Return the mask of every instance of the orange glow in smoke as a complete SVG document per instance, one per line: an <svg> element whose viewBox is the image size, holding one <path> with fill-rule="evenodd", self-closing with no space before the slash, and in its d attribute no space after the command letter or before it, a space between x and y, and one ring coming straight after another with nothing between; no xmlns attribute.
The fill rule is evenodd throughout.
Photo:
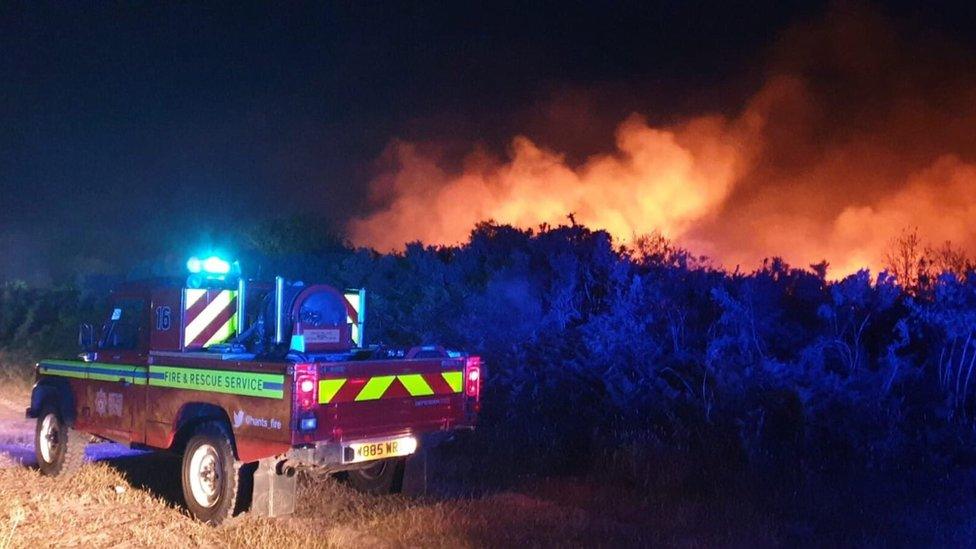
<svg viewBox="0 0 976 549"><path fill-rule="evenodd" d="M541 148L526 137L513 139L510 162L471 161L463 174L451 175L439 168L433 160L420 156L410 144L395 144L399 170L385 181L383 191L396 197L389 208L352 224L353 241L387 251L401 248L406 241L419 240L426 243L451 244L465 241L476 222L488 219L525 228L566 223L569 212L583 225L607 230L622 242L655 229L678 238L722 203L731 189L743 158L740 142L730 124L719 118L701 118L679 128L656 129L637 116L624 121L617 130L616 153L594 156L578 168L570 168L559 154Z"/></svg>
<svg viewBox="0 0 976 549"><path fill-rule="evenodd" d="M387 251L402 249L405 243L455 244L464 242L477 221L491 220L524 228L567 223L567 213L590 228L607 230L621 244L654 230L728 268L756 269L765 257L780 256L797 267L828 259L832 278L866 267L879 271L886 246L904 229L917 227L924 239L937 244L949 240L971 253L976 249L976 116L976 83L963 71L941 67L942 61L913 61L917 46L900 40L887 22L869 13L831 14L821 23L791 29L776 48L766 82L737 114L691 117L676 125L657 127L635 114L618 124L613 152L593 155L580 164L569 164L562 155L522 136L513 138L507 155L500 159L472 153L459 170L447 170L412 143L394 142L389 150L394 168L372 182L372 192L379 205L372 214L352 221L348 229L353 243ZM822 86L818 79L824 72L833 76L830 86ZM824 52L823 44L839 45Z"/></svg>

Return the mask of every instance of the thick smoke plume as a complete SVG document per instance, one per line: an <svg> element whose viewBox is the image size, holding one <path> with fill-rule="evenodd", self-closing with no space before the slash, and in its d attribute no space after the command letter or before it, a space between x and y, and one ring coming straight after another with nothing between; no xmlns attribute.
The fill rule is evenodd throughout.
<svg viewBox="0 0 976 549"><path fill-rule="evenodd" d="M459 169L450 169L412 143L394 142L388 152L395 168L372 182L373 196L380 206L372 215L351 222L352 242L385 250L399 249L408 241L450 245L464 241L476 222L489 219L522 227L563 224L570 213L578 223L607 230L621 243L655 230L726 267L755 268L764 257L779 256L799 266L827 259L834 278L866 267L879 270L886 247L906 228L916 228L924 238L937 244L947 240L971 252L976 249L976 87L973 68L960 48L861 8L837 7L817 21L785 30L767 58L764 81L737 113L694 116L674 125L654 126L637 113L619 123L613 152L593 155L578 164L522 135L513 139L507 157L499 159L480 152L470 154Z"/></svg>

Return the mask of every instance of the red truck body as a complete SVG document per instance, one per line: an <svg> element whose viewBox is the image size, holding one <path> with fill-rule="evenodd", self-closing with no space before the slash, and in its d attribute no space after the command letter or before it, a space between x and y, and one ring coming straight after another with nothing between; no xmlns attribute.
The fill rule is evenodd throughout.
<svg viewBox="0 0 976 549"><path fill-rule="evenodd" d="M27 416L39 417L46 403L56 402L65 423L73 429L135 447L179 451L202 422L221 422L229 433L238 463L263 462L279 472L285 467L318 466L334 471L362 468L364 462L410 455L432 434L473 427L479 406L481 366L478 358L432 346L397 349L362 346L364 293L359 291L358 311L337 291L325 285L294 285L289 295L280 278L273 284L251 283L246 296L242 282L238 290L189 288L185 285L155 281L125 285L112 295L109 319L98 344L83 354L81 361L43 360L37 366L37 381ZM237 342L243 333L240 318L260 321L266 348L258 353ZM342 322L322 320L338 307L343 310ZM356 333L360 339L358 346L351 339Z"/></svg>
<svg viewBox="0 0 976 549"><path fill-rule="evenodd" d="M462 374L466 359L434 358L359 361L355 363L313 363L320 373L319 384L345 378L348 388L328 403L319 402L311 411L317 422L314 430L302 432L295 428L294 365L288 363L216 360L193 353L185 356L160 356L149 354L139 368L131 368L135 361L117 362L114 357L99 358L87 367L96 374L118 376L118 381L73 377L66 380L76 401L75 428L115 442L161 449L171 449L189 407L203 403L223 410L233 430L239 459L248 462L287 453L292 447L323 442L335 443L404 435L422 435L432 432L473 426L471 408L462 392L454 390L443 378L444 372ZM153 385L150 377L145 384L129 381L139 369L149 370L151 365L179 368L180 375L210 375L214 372L267 374L283 378L281 398L272 398L192 390ZM401 385L387 389L381 397L374 400L356 401L356 389L361 390L371 379L396 375L424 376L433 394L413 397ZM42 361L39 365L40 380L58 375L70 364L65 361ZM105 412L99 413L99 392L105 395ZM111 400L121 400L121 410L116 413Z"/></svg>

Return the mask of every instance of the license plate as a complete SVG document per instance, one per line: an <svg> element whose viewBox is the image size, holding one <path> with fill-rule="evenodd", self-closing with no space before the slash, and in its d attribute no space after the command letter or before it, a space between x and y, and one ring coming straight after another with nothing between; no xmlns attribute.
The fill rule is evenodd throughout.
<svg viewBox="0 0 976 549"><path fill-rule="evenodd" d="M393 439L368 441L348 444L344 449L344 463L353 463L411 455L416 451L418 441L413 437L408 436Z"/></svg>

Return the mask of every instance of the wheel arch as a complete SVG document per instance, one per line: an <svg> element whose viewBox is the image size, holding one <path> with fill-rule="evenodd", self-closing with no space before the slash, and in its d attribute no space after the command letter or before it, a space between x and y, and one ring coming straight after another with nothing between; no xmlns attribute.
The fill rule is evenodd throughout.
<svg viewBox="0 0 976 549"><path fill-rule="evenodd" d="M178 414L174 426L175 435L169 449L181 454L198 425L209 422L216 422L221 424L225 429L236 457L239 457L235 434L228 414L222 407L211 403L199 402L191 402L183 405Z"/></svg>
<svg viewBox="0 0 976 549"><path fill-rule="evenodd" d="M77 417L76 401L69 382L64 379L55 379L45 378L38 381L32 389L30 408L27 413L28 418L37 418L46 404L51 404L55 406L65 424L69 426L73 426Z"/></svg>
<svg viewBox="0 0 976 549"><path fill-rule="evenodd" d="M183 405L174 424L172 441L168 450L178 453L182 453L196 426L206 422L219 422L227 432L236 460L247 463L287 452L291 447L288 442L267 440L257 437L249 436L246 432L242 435L239 431L244 416L242 411L237 412L232 416L226 409L216 404L203 402L190 402ZM232 421L230 417L234 417L236 421Z"/></svg>

